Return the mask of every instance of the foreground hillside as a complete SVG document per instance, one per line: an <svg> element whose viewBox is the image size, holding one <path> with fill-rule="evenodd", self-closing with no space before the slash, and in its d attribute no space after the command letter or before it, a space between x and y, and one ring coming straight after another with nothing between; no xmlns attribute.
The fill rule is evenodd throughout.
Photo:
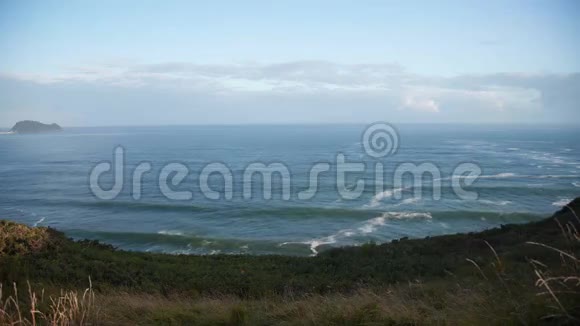
<svg viewBox="0 0 580 326"><path fill-rule="evenodd" d="M387 244L334 249L313 257L259 256L179 256L121 251L107 245L91 241L73 242L55 229L33 228L5 221L0 222L0 280L4 286L0 321L45 322L56 315L63 320L92 324L349 324L486 324L573 323L580 315L579 292L580 222L572 211L580 211L580 199L576 200L561 211L542 221L523 225L506 225L496 229L476 233L441 236L415 240L403 239ZM8 300L16 291L21 295L17 300ZM32 302L39 313L29 313ZM61 305L51 305L50 296ZM60 293L60 288L72 291Z"/></svg>

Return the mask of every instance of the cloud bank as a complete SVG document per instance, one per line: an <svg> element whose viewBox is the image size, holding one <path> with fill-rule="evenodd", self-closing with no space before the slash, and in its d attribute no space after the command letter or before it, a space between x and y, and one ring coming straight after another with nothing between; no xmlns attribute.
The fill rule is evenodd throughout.
<svg viewBox="0 0 580 326"><path fill-rule="evenodd" d="M343 64L321 61L298 61L274 64L256 64L252 63L223 65L180 63L109 65L74 67L52 74L0 74L0 120L7 126L19 119L41 119L71 125L117 125L255 123L329 123L368 122L380 120L396 122L539 123L567 123L580 121L580 74L537 74L505 73L448 77L426 76L412 73L395 64Z"/></svg>

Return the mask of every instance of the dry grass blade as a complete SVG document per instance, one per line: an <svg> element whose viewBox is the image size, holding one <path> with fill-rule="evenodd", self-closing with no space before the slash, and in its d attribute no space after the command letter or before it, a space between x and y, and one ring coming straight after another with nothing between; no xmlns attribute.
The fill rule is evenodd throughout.
<svg viewBox="0 0 580 326"><path fill-rule="evenodd" d="M23 325L27 326L44 325L58 326L63 325L77 325L79 326L95 324L96 318L94 313L95 297L91 283L89 288L85 290L82 296L79 296L78 292L61 290L60 295L54 296L48 296L48 305L44 305L46 309L42 312L40 303L44 303L44 290L42 290L40 298L32 288L28 282L28 301L21 301L18 295L18 290L16 284L14 284L14 294L5 298L1 283L0 286L0 325ZM29 311L30 315L26 317L22 315L21 311Z"/></svg>
<svg viewBox="0 0 580 326"><path fill-rule="evenodd" d="M489 248L490 248L494 255L498 263L498 268L500 272L503 272L503 266L501 261L495 249L490 245L488 241L484 240L484 241Z"/></svg>
<svg viewBox="0 0 580 326"><path fill-rule="evenodd" d="M471 259L467 258L466 257L466 261L467 261L474 265L478 270L482 276L485 280L489 280L488 279L481 268L480 267L476 262Z"/></svg>
<svg viewBox="0 0 580 326"><path fill-rule="evenodd" d="M535 274L537 275L538 279L536 283L536 286L540 287L544 287L548 292L561 310L566 316L570 316L554 292L549 285L549 283L538 270L535 270Z"/></svg>
<svg viewBox="0 0 580 326"><path fill-rule="evenodd" d="M559 253L564 256L568 257L576 262L580 262L575 256L559 249L541 243L533 242L529 242L529 241L525 243L544 247L555 251Z"/></svg>
<svg viewBox="0 0 580 326"><path fill-rule="evenodd" d="M574 210L569 204L565 205L566 209L567 207L568 209L574 216L579 223L580 223L580 219Z"/></svg>

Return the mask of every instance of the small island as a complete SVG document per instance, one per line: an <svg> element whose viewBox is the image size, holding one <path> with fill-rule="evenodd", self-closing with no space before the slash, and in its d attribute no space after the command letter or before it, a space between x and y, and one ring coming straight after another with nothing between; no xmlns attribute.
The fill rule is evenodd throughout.
<svg viewBox="0 0 580 326"><path fill-rule="evenodd" d="M58 132L63 130L59 125L55 123L50 124L46 124L36 121L27 120L21 121L16 123L10 132L18 134L30 134L43 133Z"/></svg>

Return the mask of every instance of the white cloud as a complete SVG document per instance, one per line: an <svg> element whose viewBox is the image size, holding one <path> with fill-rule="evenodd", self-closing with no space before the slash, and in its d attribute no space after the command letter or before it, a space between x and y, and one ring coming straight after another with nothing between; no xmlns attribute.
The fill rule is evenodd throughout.
<svg viewBox="0 0 580 326"><path fill-rule="evenodd" d="M70 68L57 74L15 75L0 75L0 118L24 106L35 112L44 108L56 108L65 113L75 102L77 112L88 103L95 104L91 112L115 108L116 112L127 111L133 106L155 111L163 106L163 119L151 114L153 122L170 123L184 113L211 118L210 122L217 123L221 118L287 121L299 118L303 121L330 122L368 121L374 119L384 119L385 113L392 119L407 121L503 121L516 122L533 119L559 119L563 121L580 120L577 104L580 100L580 74L524 74L510 73L448 77L423 76L407 72L396 64L342 64L320 61L300 61L266 65L254 64L206 65L186 63L172 63L141 65L119 64ZM31 96L35 92L42 95Z"/></svg>
<svg viewBox="0 0 580 326"><path fill-rule="evenodd" d="M439 107L435 100L426 98L422 98L411 95L406 95L403 99L403 108L412 110L413 111L423 112L436 113L440 112Z"/></svg>
<svg viewBox="0 0 580 326"><path fill-rule="evenodd" d="M358 90L365 89L386 89L390 85L399 85L407 75L399 66L387 64L365 65L348 65L319 61L300 61L266 65L247 64L243 65L203 65L184 63L173 63L142 65L122 66L110 65L95 67L75 67L58 74L48 75L23 75L12 76L24 80L33 81L46 84L68 82L98 83L120 86L131 86L186 87L197 88L208 85L231 86L232 90L242 91L247 90L253 91L257 89L270 90L291 87L301 87L305 90L310 89L334 89L338 88Z"/></svg>

